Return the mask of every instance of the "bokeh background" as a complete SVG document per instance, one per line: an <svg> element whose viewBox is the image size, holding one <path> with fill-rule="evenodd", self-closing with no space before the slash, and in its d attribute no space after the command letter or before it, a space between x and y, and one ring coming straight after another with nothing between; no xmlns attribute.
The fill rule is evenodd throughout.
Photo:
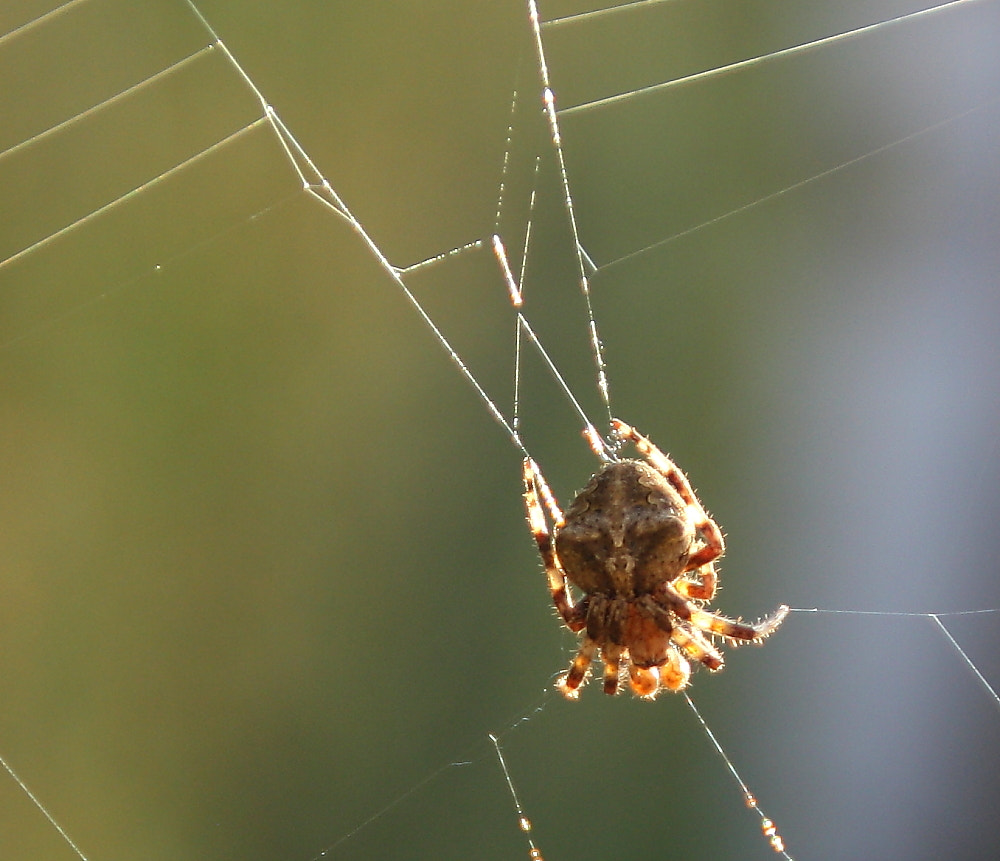
<svg viewBox="0 0 1000 861"><path fill-rule="evenodd" d="M0 41L0 553L0 751L92 861L176 859L336 859L519 858L527 849L487 733L498 733L538 845L552 858L773 858L728 772L679 698L605 699L594 685L573 705L549 692L574 647L553 614L519 500L519 454L348 224L308 197L267 127L249 130L102 213L96 210L258 119L259 105L217 49L26 147L9 149L196 52L211 41L183 2L86 0ZM599 266L592 294L608 362L613 409L676 456L729 537L718 607L752 618L777 606L917 613L1000 609L1000 497L1000 5L982 0L753 68L563 118L562 131L582 242ZM393 263L401 267L492 233L514 87L519 91L501 231L519 248L536 152L541 154L525 310L590 415L601 416L561 194L538 103L539 80L521 2L328 3L203 0L198 6ZM795 613L765 648L731 652L723 675L696 674L692 694L797 859L996 858L1000 709L929 618ZM558 103L565 107L784 48L921 9L921 2L812 3L655 3L545 31ZM504 411L513 398L514 318L486 250L422 270L409 284ZM574 415L534 356L523 357L523 438L565 502L596 467ZM14 861L76 857L13 781L0 775L0 855ZM1000 621L995 613L946 619L949 629L996 688ZM0 31L9 34L57 4L4 3ZM587 10L581 3L540 3L545 20Z"/></svg>

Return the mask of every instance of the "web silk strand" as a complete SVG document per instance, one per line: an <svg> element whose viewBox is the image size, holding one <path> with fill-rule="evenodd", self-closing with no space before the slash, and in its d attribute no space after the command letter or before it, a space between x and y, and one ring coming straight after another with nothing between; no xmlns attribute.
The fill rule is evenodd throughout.
<svg viewBox="0 0 1000 861"><path fill-rule="evenodd" d="M64 841L82 861L90 861L87 857L72 839L67 832L52 815L49 811L22 780L4 758L0 757L0 765L16 783L26 796L48 821Z"/></svg>
<svg viewBox="0 0 1000 861"><path fill-rule="evenodd" d="M701 728L741 789L745 803L748 808L756 811L760 817L762 834L768 841L774 851L789 861L794 861L785 848L783 840L778 832L773 820L766 816L760 807L755 797L701 714L689 695L685 692L682 694L687 704L695 716Z"/></svg>
<svg viewBox="0 0 1000 861"><path fill-rule="evenodd" d="M588 323L588 332L597 374L597 386L604 408L607 427L611 427L612 413L606 367L602 345L597 328L591 298L589 277L585 263L586 255L581 244L561 139L555 96L551 84L542 37L539 16L535 0L528 0L529 19L531 23L543 91L542 96L543 107L549 122L552 142L557 158L565 206L572 236L580 288L585 304Z"/></svg>
<svg viewBox="0 0 1000 861"><path fill-rule="evenodd" d="M945 3L899 16L819 39L667 81L639 88L561 109L557 112L559 116L579 114L605 108L628 101L640 96L655 93L661 93L669 89L749 69L768 62L805 53L840 42L846 41L921 18L926 18L958 6L984 2L984 0L951 0ZM560 19L561 24L571 19ZM572 20L586 17L582 14Z"/></svg>
<svg viewBox="0 0 1000 861"><path fill-rule="evenodd" d="M297 140L264 97L262 93L191 0L187 0L188 6L223 51L231 64L258 99L267 117L275 129L292 163L298 172L304 188L344 217L397 287L448 356L449 360L472 387L495 421L504 429L514 445L527 457L527 451L517 432L486 392L441 331L403 280L400 269L392 265L371 236L349 209Z"/></svg>

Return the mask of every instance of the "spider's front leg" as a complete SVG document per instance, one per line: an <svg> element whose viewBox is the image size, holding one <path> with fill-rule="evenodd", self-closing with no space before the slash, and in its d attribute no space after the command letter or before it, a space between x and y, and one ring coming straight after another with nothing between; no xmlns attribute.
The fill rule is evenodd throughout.
<svg viewBox="0 0 1000 861"><path fill-rule="evenodd" d="M567 699L574 700L578 698L580 688L589 674L592 662L599 652L601 648L584 633L580 647L569 668L557 681L556 686Z"/></svg>
<svg viewBox="0 0 1000 861"><path fill-rule="evenodd" d="M528 522L544 566L553 603L564 623L574 632L579 632L586 624L586 603L575 604L567 588L565 575L559 564L539 496L548 510L556 531L564 524L563 514L536 464L528 457L523 460L524 497Z"/></svg>

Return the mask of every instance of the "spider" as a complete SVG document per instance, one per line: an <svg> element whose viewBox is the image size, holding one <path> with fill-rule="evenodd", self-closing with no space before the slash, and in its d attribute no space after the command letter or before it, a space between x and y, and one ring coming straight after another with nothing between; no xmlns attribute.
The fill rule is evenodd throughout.
<svg viewBox="0 0 1000 861"><path fill-rule="evenodd" d="M580 649L556 685L567 698L576 699L596 656L603 661L603 690L611 696L617 693L626 666L630 687L637 696L652 700L662 688L680 692L690 680L690 659L718 672L724 660L710 638L714 634L736 643L761 641L777 629L789 610L785 605L753 625L702 609L716 595L717 579L714 563L724 553L723 533L702 507L683 472L647 438L617 418L612 423L617 440L631 442L645 460L615 460L599 470L563 514L535 462L528 457L523 462L524 494L528 522L542 559L555 609L570 630L581 635ZM584 594L575 602L566 580ZM551 534L546 520L545 508L553 523Z"/></svg>

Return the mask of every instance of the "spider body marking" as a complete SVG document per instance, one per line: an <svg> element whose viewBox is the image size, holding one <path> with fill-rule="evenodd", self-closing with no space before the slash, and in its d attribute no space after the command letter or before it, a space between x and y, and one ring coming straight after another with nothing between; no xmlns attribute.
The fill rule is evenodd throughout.
<svg viewBox="0 0 1000 861"><path fill-rule="evenodd" d="M684 474L656 446L630 426L616 419L612 425L619 440L632 442L645 460L618 460L602 467L563 514L536 464L527 457L524 462L524 495L529 525L544 564L554 605L567 627L581 635L580 649L557 686L570 699L576 698L596 656L604 662L604 693L617 694L626 671L632 692L650 700L663 688L678 692L688 684L691 659L716 672L723 667L723 657L709 638L714 634L734 642L759 642L776 630L789 610L783 604L770 616L752 625L702 609L716 595L717 579L714 563L725 552L722 532L705 511ZM583 594L575 602L566 581ZM553 523L550 533L545 511Z"/></svg>

